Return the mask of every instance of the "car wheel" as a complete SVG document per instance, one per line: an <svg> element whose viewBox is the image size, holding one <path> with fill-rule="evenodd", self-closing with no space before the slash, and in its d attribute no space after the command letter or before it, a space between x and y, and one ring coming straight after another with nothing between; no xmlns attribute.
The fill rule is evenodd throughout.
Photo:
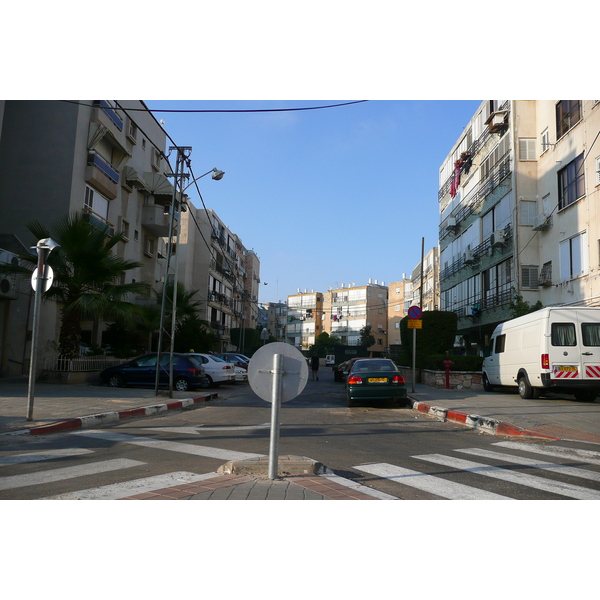
<svg viewBox="0 0 600 600"><path fill-rule="evenodd" d="M494 388L490 383L486 374L484 372L483 377L483 389L487 392L491 392L495 389Z"/></svg>
<svg viewBox="0 0 600 600"><path fill-rule="evenodd" d="M201 381L199 385L200 388L202 389L206 389L210 387L211 381L209 377L207 376L205 376Z"/></svg>
<svg viewBox="0 0 600 600"><path fill-rule="evenodd" d="M527 375L523 375L518 380L518 389L520 397L524 399L535 399L539 398L540 393L538 389L533 388L529 382Z"/></svg>
<svg viewBox="0 0 600 600"><path fill-rule="evenodd" d="M578 390L574 392L575 400L582 402L593 402L597 396L597 392L594 390Z"/></svg>
<svg viewBox="0 0 600 600"><path fill-rule="evenodd" d="M356 402L351 398L348 395L347 397L347 406L349 407L353 407L357 406Z"/></svg>
<svg viewBox="0 0 600 600"><path fill-rule="evenodd" d="M187 391L191 388L187 379L183 377L180 377L175 380L174 384L174 388L178 391Z"/></svg>
<svg viewBox="0 0 600 600"><path fill-rule="evenodd" d="M118 375L112 375L108 378L107 383L108 387L121 387L124 385L122 377Z"/></svg>

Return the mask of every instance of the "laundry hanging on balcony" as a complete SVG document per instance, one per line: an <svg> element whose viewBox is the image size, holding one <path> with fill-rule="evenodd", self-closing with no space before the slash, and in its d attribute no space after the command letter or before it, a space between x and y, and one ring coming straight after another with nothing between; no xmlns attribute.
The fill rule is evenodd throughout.
<svg viewBox="0 0 600 600"><path fill-rule="evenodd" d="M454 169L454 173L452 177L451 184L450 192L452 199L456 196L460 184L461 176L462 171L463 173L468 174L472 165L472 157L470 152L463 152L459 160L455 161Z"/></svg>

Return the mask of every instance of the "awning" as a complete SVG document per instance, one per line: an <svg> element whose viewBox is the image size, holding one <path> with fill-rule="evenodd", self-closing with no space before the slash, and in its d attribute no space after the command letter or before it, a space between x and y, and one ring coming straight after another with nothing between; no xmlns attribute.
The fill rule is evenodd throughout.
<svg viewBox="0 0 600 600"><path fill-rule="evenodd" d="M160 173L152 172L145 172L143 178L146 183L146 189L148 189L151 195L158 196L168 196L172 198L174 190L173 186L166 176Z"/></svg>
<svg viewBox="0 0 600 600"><path fill-rule="evenodd" d="M149 191L146 183L142 176L132 167L127 166L123 169L122 176L127 183L132 184L139 188L145 189Z"/></svg>

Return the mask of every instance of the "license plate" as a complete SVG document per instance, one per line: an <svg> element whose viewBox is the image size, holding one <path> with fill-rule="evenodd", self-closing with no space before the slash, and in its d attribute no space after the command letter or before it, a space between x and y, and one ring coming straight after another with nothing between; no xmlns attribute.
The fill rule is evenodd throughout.
<svg viewBox="0 0 600 600"><path fill-rule="evenodd" d="M577 371L579 369L575 366L558 366L556 367L558 371L567 372Z"/></svg>
<svg viewBox="0 0 600 600"><path fill-rule="evenodd" d="M387 378L383 377L384 378L368 378L368 383L387 383Z"/></svg>

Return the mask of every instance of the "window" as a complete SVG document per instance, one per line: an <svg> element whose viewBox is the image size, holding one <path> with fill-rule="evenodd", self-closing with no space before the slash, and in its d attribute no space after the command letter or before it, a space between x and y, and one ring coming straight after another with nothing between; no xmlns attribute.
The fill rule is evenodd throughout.
<svg viewBox="0 0 600 600"><path fill-rule="evenodd" d="M585 194L585 183L584 170L583 153L582 153L558 172L558 185L559 209L562 209L578 200Z"/></svg>
<svg viewBox="0 0 600 600"><path fill-rule="evenodd" d="M534 221L537 214L537 205L536 201L521 200L520 205L520 225L530 226L534 226Z"/></svg>
<svg viewBox="0 0 600 600"><path fill-rule="evenodd" d="M519 138L518 142L519 156L519 161L536 161L536 140L533 138Z"/></svg>
<svg viewBox="0 0 600 600"><path fill-rule="evenodd" d="M582 330L583 346L600 346L600 324L594 323L581 323Z"/></svg>
<svg viewBox="0 0 600 600"><path fill-rule="evenodd" d="M581 120L581 100L562 100L556 104L556 116L557 138L558 139L564 135L577 123Z"/></svg>
<svg viewBox="0 0 600 600"><path fill-rule="evenodd" d="M550 286L552 283L552 262L550 261L543 264L540 276L539 284L543 286Z"/></svg>
<svg viewBox="0 0 600 600"><path fill-rule="evenodd" d="M123 238L121 238L125 241L129 241L129 222L123 219L121 223L121 231L123 234Z"/></svg>
<svg viewBox="0 0 600 600"><path fill-rule="evenodd" d="M521 268L521 287L524 289L533 289L537 288L539 284L539 280L538 273L539 267L531 265L523 265Z"/></svg>
<svg viewBox="0 0 600 600"><path fill-rule="evenodd" d="M586 239L586 231L559 243L560 271L560 275L561 281L567 281L578 277L583 274L587 273L587 258L585 252L587 246Z"/></svg>
<svg viewBox="0 0 600 600"><path fill-rule="evenodd" d="M146 255L151 257L154 256L155 243L155 239L148 237L150 236L146 236L145 241L145 246L144 251Z"/></svg>
<svg viewBox="0 0 600 600"><path fill-rule="evenodd" d="M506 335L504 334L498 336L495 341L495 350L494 350L496 354L504 352L505 348L505 341Z"/></svg>
<svg viewBox="0 0 600 600"><path fill-rule="evenodd" d="M548 129L546 129L542 132L541 137L541 152L544 153L548 150L550 146L549 137L549 133Z"/></svg>
<svg viewBox="0 0 600 600"><path fill-rule="evenodd" d="M551 328L551 342L553 346L576 346L576 335L574 323L552 323Z"/></svg>
<svg viewBox="0 0 600 600"><path fill-rule="evenodd" d="M84 212L92 213L106 221L108 218L109 200L98 192L89 186L86 185L84 201Z"/></svg>

